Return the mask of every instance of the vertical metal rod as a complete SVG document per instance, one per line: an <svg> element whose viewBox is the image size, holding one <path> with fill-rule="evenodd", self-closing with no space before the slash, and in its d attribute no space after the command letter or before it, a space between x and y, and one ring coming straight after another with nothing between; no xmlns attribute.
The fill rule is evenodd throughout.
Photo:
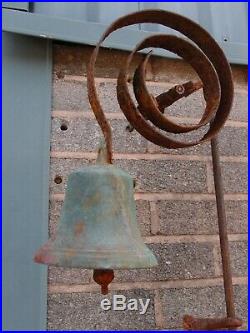
<svg viewBox="0 0 250 333"><path fill-rule="evenodd" d="M226 305L227 316L233 318L235 317L235 311L233 289L232 280L232 276L230 260L229 244L228 239L227 229L227 225L224 201L224 195L223 182L221 172L220 159L219 155L218 138L211 139L211 146L213 167L214 181L215 188L217 209L220 244L222 261L223 275L224 288Z"/></svg>

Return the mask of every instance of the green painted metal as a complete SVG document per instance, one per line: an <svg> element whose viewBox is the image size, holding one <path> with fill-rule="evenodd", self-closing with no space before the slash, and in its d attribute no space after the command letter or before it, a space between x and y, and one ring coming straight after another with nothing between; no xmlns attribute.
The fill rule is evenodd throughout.
<svg viewBox="0 0 250 333"><path fill-rule="evenodd" d="M2 8L14 9L15 10L29 11L29 2L2 2Z"/></svg>
<svg viewBox="0 0 250 333"><path fill-rule="evenodd" d="M133 178L124 171L110 164L99 164L84 167L70 174L67 185L66 195L58 230L56 237L50 240L43 246L38 251L35 256L35 261L38 263L67 267L79 267L95 269L123 269L151 267L157 265L157 261L154 255L146 246L142 240L136 220L136 210L133 189Z"/></svg>
<svg viewBox="0 0 250 333"><path fill-rule="evenodd" d="M2 22L3 30L16 33L58 40L73 42L83 44L95 45L104 31L106 30L107 26L106 24L67 19L59 16L52 16L41 14L20 12L3 9ZM110 37L103 45L105 47L124 50L132 50L136 44L143 39L151 35L153 31L145 31L126 28L126 29L118 31ZM239 42L232 42L229 40L225 43L223 39L217 39L218 44L221 46L230 62L235 63L244 64L248 63L247 54L248 43ZM176 57L172 53L159 49L154 50L154 54L167 57Z"/></svg>
<svg viewBox="0 0 250 333"><path fill-rule="evenodd" d="M4 80L3 91L3 226L3 280L2 284L3 290L3 330L13 331L18 330L45 330L47 313L47 272L46 267L39 266L34 264L32 258L34 252L41 242L46 241L48 232L48 199L50 118L52 75L52 62L50 41L8 33L3 33L3 76Z"/></svg>

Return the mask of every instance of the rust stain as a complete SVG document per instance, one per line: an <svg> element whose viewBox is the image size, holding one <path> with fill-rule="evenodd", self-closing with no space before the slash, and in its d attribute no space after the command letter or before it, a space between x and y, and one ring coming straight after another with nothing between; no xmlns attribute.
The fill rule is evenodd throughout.
<svg viewBox="0 0 250 333"><path fill-rule="evenodd" d="M39 263L43 263L45 258L44 259L44 255L40 252L36 254L33 260L35 261L33 262Z"/></svg>
<svg viewBox="0 0 250 333"><path fill-rule="evenodd" d="M77 253L75 249L71 248L70 248L66 250L65 253L65 259L69 259L75 256L76 256Z"/></svg>
<svg viewBox="0 0 250 333"><path fill-rule="evenodd" d="M229 318L231 317L223 318L196 318L189 315L185 315L183 318L183 328L184 328L188 330L212 330L227 329L231 329L240 327L242 324L242 320L241 320L237 318Z"/></svg>
<svg viewBox="0 0 250 333"><path fill-rule="evenodd" d="M77 222L79 223L75 224L74 229L74 235L76 236L80 236L82 233L84 229L84 222Z"/></svg>
<svg viewBox="0 0 250 333"><path fill-rule="evenodd" d="M56 259L52 252L47 244L45 244L35 255L33 259L35 263L51 263L56 261Z"/></svg>
<svg viewBox="0 0 250 333"><path fill-rule="evenodd" d="M98 204L98 202L102 199L100 194L101 193L97 192L93 195L88 197L88 199L83 202L83 205L84 209L88 209L89 208L91 209L93 206Z"/></svg>

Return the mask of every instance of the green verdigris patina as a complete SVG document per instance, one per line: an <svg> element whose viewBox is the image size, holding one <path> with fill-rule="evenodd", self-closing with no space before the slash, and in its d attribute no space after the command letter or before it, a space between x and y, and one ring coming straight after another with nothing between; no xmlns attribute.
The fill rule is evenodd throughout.
<svg viewBox="0 0 250 333"><path fill-rule="evenodd" d="M157 265L157 261L154 255L146 246L142 240L136 220L136 210L134 197L133 178L124 171L111 164L105 163L105 156L101 148L97 160L97 164L85 167L75 171L69 176L66 192L65 201L63 207L60 221L55 239L51 239L42 247L37 252L34 259L37 263L67 267L76 267L98 269L121 269L142 268L151 267Z"/></svg>

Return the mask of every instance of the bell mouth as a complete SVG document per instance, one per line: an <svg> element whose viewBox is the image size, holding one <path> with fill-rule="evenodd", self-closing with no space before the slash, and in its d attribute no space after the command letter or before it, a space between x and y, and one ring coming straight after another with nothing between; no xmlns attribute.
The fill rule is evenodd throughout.
<svg viewBox="0 0 250 333"><path fill-rule="evenodd" d="M72 248L57 248L53 247L53 243L49 242L38 250L34 257L34 261L37 263L72 268L101 269L132 269L149 268L157 266L158 264L157 260L153 253L145 246L143 246L143 252L140 248L140 253L127 250L128 251L100 251L100 252L84 250Z"/></svg>
<svg viewBox="0 0 250 333"><path fill-rule="evenodd" d="M80 268L93 269L93 278L95 282L101 286L101 294L106 295L109 291L108 287L114 278L114 269L129 269L150 268L155 266L158 264L156 259L152 252L144 245L143 247L143 251L140 251L140 254L130 251L121 251L117 252L105 251L98 252L94 251L89 251L71 248L53 248L53 242L50 241L39 249L35 255L33 260L37 263L71 268Z"/></svg>

